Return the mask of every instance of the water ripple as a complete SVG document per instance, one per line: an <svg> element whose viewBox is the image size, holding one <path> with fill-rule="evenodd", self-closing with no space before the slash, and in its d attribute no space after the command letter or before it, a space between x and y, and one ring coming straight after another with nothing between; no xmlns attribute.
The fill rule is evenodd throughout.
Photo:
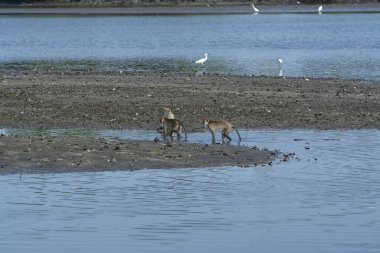
<svg viewBox="0 0 380 253"><path fill-rule="evenodd" d="M14 175L4 175L0 177L2 188L0 196L0 252L24 252L28 249L40 252L65 252L69 250L99 252L110 250L114 252L136 251L141 252L208 252L212 251L227 252L234 250L248 253L252 250L276 252L377 252L380 248L377 237L380 233L380 169L377 162L380 144L380 132L375 130L331 131L307 130L242 130L243 145L254 146L261 148L279 149L284 152L295 152L299 159L288 162L275 162L272 167L237 168L233 167L197 169L143 170L128 172L118 172L46 174L28 174L21 177ZM91 132L95 136L106 136L115 135L124 138L135 138L136 132ZM198 142L204 140L206 133L194 133L191 139Z"/></svg>

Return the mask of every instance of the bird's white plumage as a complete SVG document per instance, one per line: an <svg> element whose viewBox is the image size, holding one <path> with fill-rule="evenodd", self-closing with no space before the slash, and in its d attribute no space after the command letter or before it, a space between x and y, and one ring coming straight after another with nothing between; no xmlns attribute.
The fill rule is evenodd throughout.
<svg viewBox="0 0 380 253"><path fill-rule="evenodd" d="M205 57L200 59L195 62L197 64L202 64L203 66L204 62L206 62L208 58L208 53L205 53Z"/></svg>
<svg viewBox="0 0 380 253"><path fill-rule="evenodd" d="M323 7L321 4L318 9L318 12L321 14Z"/></svg>
<svg viewBox="0 0 380 253"><path fill-rule="evenodd" d="M253 3L252 6L252 7L255 13L258 13L259 12L259 8L258 10L254 5Z"/></svg>
<svg viewBox="0 0 380 253"><path fill-rule="evenodd" d="M278 58L279 73L278 76L282 77L283 75L283 71L282 67L283 61L281 58Z"/></svg>

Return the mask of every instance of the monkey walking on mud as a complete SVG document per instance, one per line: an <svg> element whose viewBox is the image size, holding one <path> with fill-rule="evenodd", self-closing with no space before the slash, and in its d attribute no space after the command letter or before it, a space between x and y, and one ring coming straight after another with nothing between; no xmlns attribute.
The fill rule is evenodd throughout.
<svg viewBox="0 0 380 253"><path fill-rule="evenodd" d="M166 119L175 119L175 117L173 113L170 108L166 107L163 108L164 112L162 117ZM179 129L175 131L177 135L177 138L179 138L178 135L179 137L182 133L182 125L180 125ZM163 130L164 132L163 126L162 126L157 129L157 132L161 133L162 136L163 134Z"/></svg>
<svg viewBox="0 0 380 253"><path fill-rule="evenodd" d="M168 133L172 140L173 138L173 133L176 132L177 134L177 139L180 139L181 135L181 131L180 133L181 127L184 131L185 135L185 142L187 139L187 134L185 128L183 124L180 120L176 119L170 119L163 117L162 116L161 122L163 130L163 136L165 141L166 139L166 135L167 137Z"/></svg>
<svg viewBox="0 0 380 253"><path fill-rule="evenodd" d="M185 134L185 142L187 139L187 134L185 128L183 124L180 120L176 119L170 108L164 108L164 113L161 119L161 126L158 130L163 136L165 141L168 134L173 140L173 133L177 133L177 139L180 139L182 132L182 128ZM239 142L241 141L241 137L238 129L229 122L224 120L213 120L205 119L203 122L205 127L211 132L212 136L212 144L215 144L215 130L221 129L222 138L222 142L225 143L225 139L228 138L228 143L232 141L232 140L229 134L234 128L239 138Z"/></svg>
<svg viewBox="0 0 380 253"><path fill-rule="evenodd" d="M239 142L241 141L241 137L239 132L238 129L229 122L224 120L213 120L205 119L203 122L204 124L212 134L212 144L215 144L215 132L217 129L221 129L222 138L223 144L225 138L227 138L229 143L232 139L230 138L229 134L233 128L235 130L239 138Z"/></svg>

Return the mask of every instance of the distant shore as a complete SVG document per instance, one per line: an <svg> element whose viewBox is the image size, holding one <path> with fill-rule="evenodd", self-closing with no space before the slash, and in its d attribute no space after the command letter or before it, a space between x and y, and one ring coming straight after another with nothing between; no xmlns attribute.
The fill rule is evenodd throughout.
<svg viewBox="0 0 380 253"><path fill-rule="evenodd" d="M243 0L226 0L228 1L208 0L182 1L178 0L163 0L159 1L153 0L87 0L25 0L6 0L0 2L0 7L143 7L147 6L154 7L162 7L160 6L171 7L196 6L222 6L245 5L251 5L252 3L258 6L288 5L314 5L318 4L331 5L374 5L378 4L378 0L344 0L328 1L306 0L302 1L294 0L255 0L251 1Z"/></svg>
<svg viewBox="0 0 380 253"><path fill-rule="evenodd" d="M249 3L226 4L213 4L209 5L203 4L165 5L164 4L140 6L124 6L112 5L108 6L102 5L82 5L78 4L60 5L50 5L46 4L40 5L33 4L27 5L20 5L0 4L0 15L42 15L46 14L51 15L178 15L201 14L249 14L253 12L250 1ZM260 9L260 14L291 13L315 13L319 4L267 4L259 3L255 5ZM380 12L380 3L369 3L355 4L350 3L346 4L324 4L324 13L333 12L360 12L364 13L369 12Z"/></svg>

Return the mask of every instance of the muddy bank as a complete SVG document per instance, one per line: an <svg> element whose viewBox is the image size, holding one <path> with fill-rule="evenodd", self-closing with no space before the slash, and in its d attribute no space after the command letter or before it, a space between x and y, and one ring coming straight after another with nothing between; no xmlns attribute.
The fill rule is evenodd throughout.
<svg viewBox="0 0 380 253"><path fill-rule="evenodd" d="M380 128L380 85L366 82L349 80L262 77L213 75L197 76L193 74L119 73L70 72L66 73L32 72L17 72L2 72L0 76L0 127L41 129L62 128L107 129L158 129L163 111L162 107L171 107L175 115L182 120L188 132L204 130L201 121L205 118L218 118L230 120L240 128L312 128L329 129ZM131 141L90 137L52 137L44 136L34 137L0 136L0 173L91 171L114 170L129 170L145 168L205 167L230 165L237 166L249 166L257 164L266 164L275 158L273 152L232 145L216 145L194 144L174 141L170 143L147 141Z"/></svg>
<svg viewBox="0 0 380 253"><path fill-rule="evenodd" d="M224 119L231 121L241 128L307 128L330 129L354 129L369 128L380 129L380 85L354 80L346 80L291 78L211 75L197 76L193 74L115 73L83 73L77 72L61 73L31 72L1 72L0 77L0 127L17 128L77 128L100 129L157 129L164 107L170 107L176 116L183 121L188 131L202 131L203 127L200 121L205 118Z"/></svg>
<svg viewBox="0 0 380 253"><path fill-rule="evenodd" d="M167 143L150 141L129 141L114 139L109 139L85 137L68 138L56 137L28 137L6 136L0 135L0 174L17 173L33 173L91 171L148 169L173 168L232 166L254 166L258 164L268 164L273 160L276 154L269 151L262 151L252 148L233 145L220 145L192 144L184 142L171 142Z"/></svg>

